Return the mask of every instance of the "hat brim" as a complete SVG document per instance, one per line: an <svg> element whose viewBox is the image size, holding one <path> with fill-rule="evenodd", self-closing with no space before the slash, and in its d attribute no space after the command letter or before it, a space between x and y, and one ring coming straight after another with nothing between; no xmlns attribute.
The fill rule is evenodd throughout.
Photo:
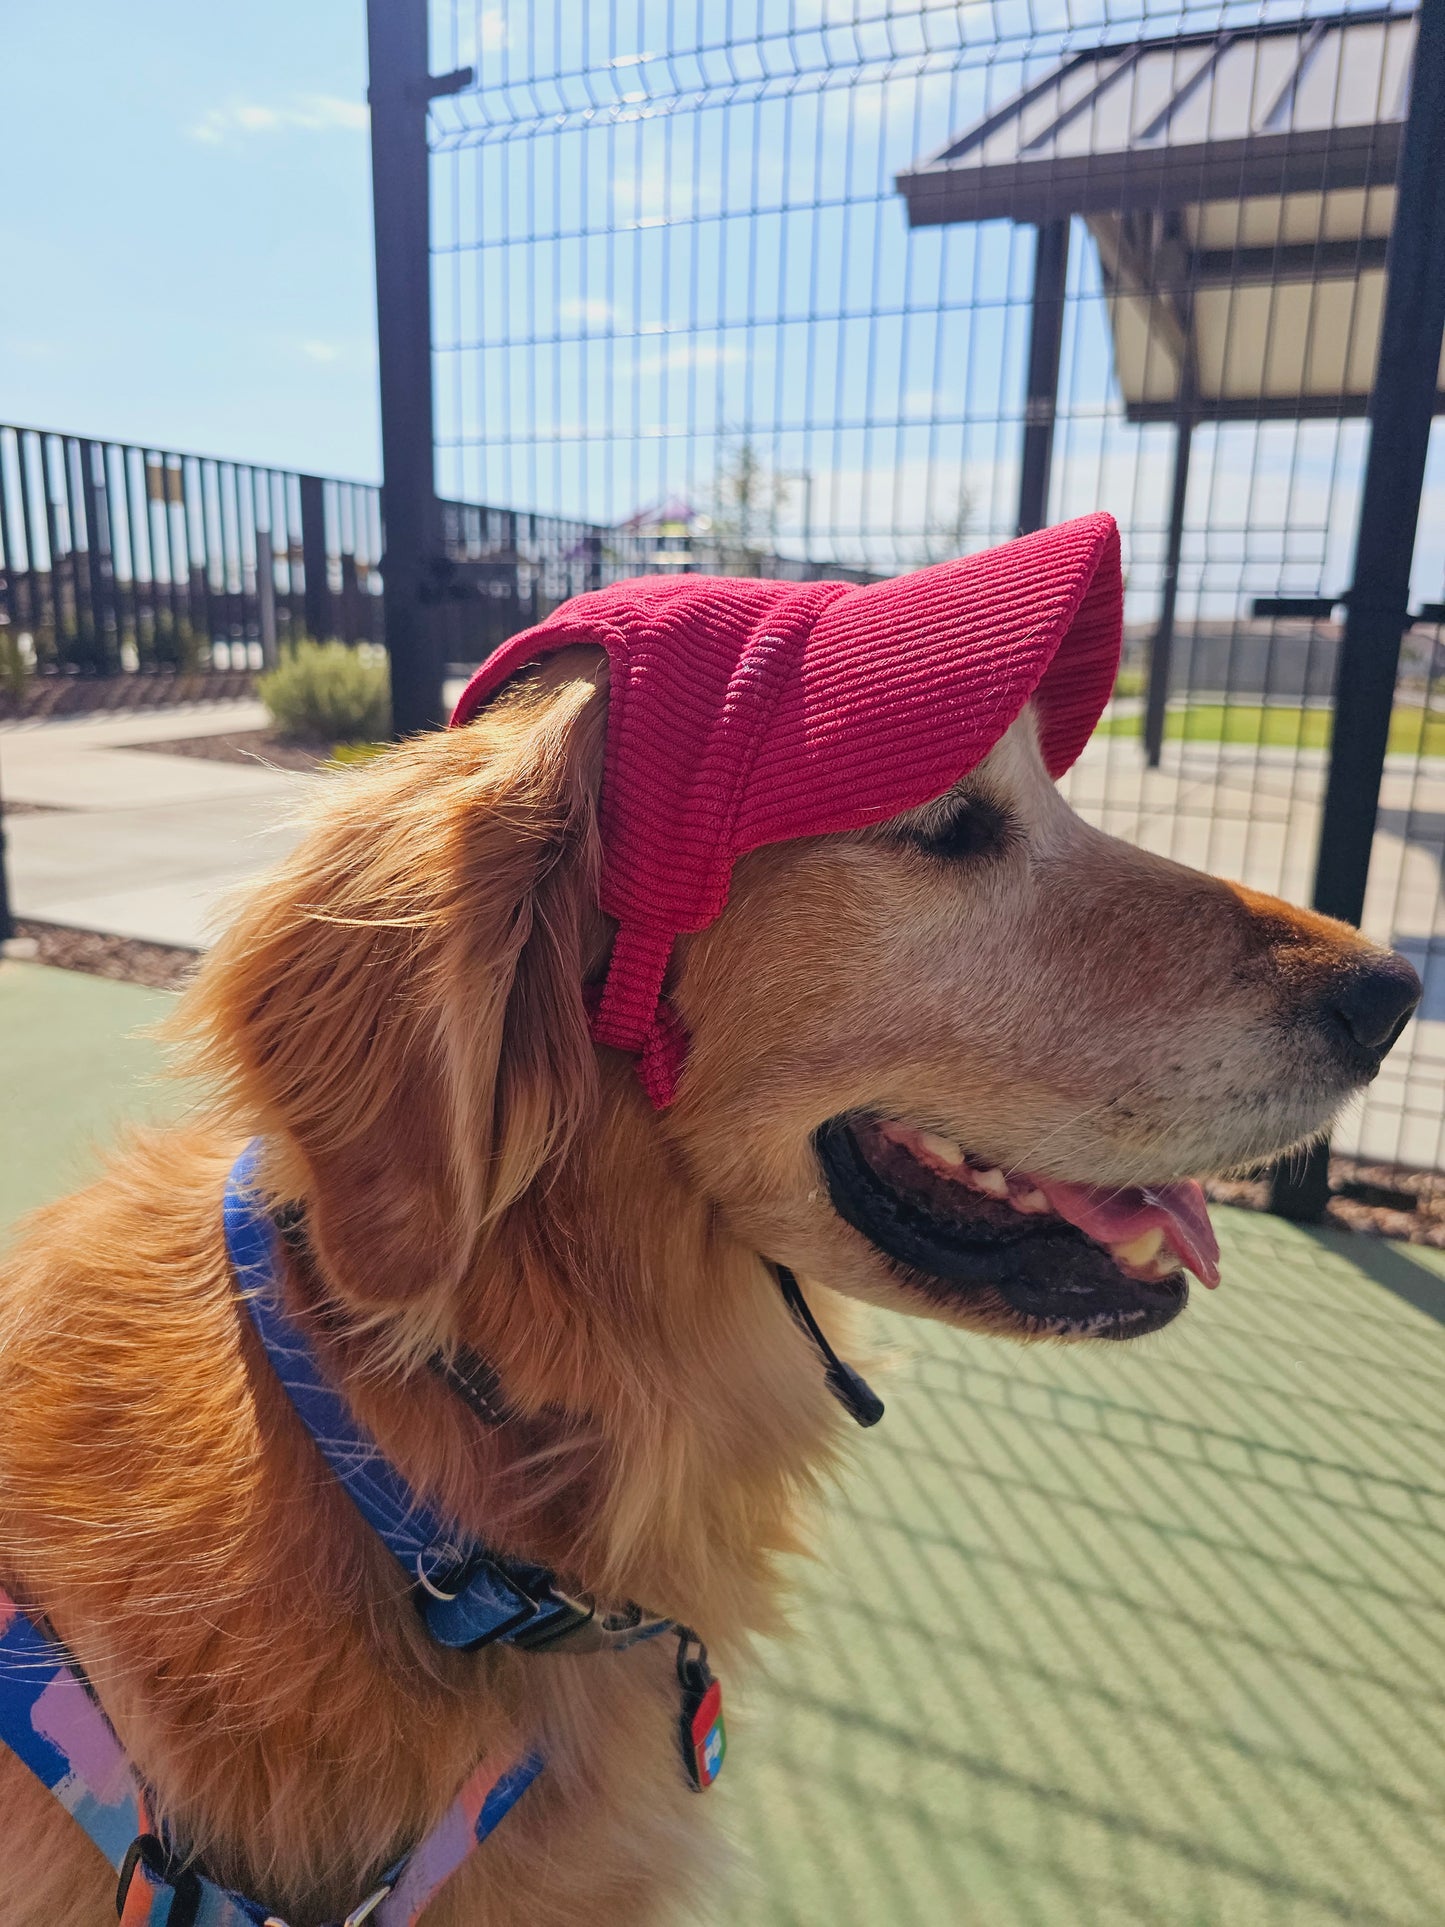
<svg viewBox="0 0 1445 1927"><path fill-rule="evenodd" d="M1036 705L1042 757L1052 777L1062 775L1083 750L1113 690L1122 640L1122 583L1117 526L1101 513L916 573L846 591L823 610L770 709L739 806L732 843L735 852L791 837L849 830L883 820L940 796L982 761L1031 701Z"/></svg>

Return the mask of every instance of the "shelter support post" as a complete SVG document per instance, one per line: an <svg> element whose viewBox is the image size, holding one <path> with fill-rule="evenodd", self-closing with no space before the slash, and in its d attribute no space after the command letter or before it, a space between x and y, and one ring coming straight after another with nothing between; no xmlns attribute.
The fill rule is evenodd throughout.
<svg viewBox="0 0 1445 1927"><path fill-rule="evenodd" d="M1037 229L1033 282L1027 388L1018 513L1018 534L1026 534L1043 527L1047 519L1052 449L1056 413L1070 228L1068 217L1041 223Z"/></svg>
<svg viewBox="0 0 1445 1927"><path fill-rule="evenodd" d="M1407 623L1409 586L1445 321L1445 34L1445 0L1422 0L1409 109L1401 150L1378 363L1369 409L1370 441L1359 516L1353 585L1349 593L1336 687L1334 735L1321 826L1313 902L1318 911L1358 924L1362 914L1402 638ZM1321 1217L1328 1197L1328 1147L1320 1144L1305 1157L1276 1168L1271 1207L1282 1216L1304 1220Z"/></svg>
<svg viewBox="0 0 1445 1927"><path fill-rule="evenodd" d="M382 457L383 613L391 673L393 729L400 736L444 723L440 643L427 601L437 522L434 488L427 103L436 90L428 65L427 0L367 0L370 120Z"/></svg>
<svg viewBox="0 0 1445 1927"><path fill-rule="evenodd" d="M1170 680L1180 562L1193 429L1192 419L1183 414L1177 423L1169 520L1159 620L1150 649L1143 731L1148 767L1157 769L1161 757Z"/></svg>

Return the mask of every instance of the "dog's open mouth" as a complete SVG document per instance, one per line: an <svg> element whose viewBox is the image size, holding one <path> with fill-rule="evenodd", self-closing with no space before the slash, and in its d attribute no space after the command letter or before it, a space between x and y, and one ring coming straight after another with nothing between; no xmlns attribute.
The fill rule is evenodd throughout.
<svg viewBox="0 0 1445 1927"><path fill-rule="evenodd" d="M834 1119L820 1129L815 1140L833 1206L840 1216L892 1260L906 1282L942 1304L966 1296L994 1300L1022 1331L1035 1335L1129 1339L1158 1329L1178 1315L1187 1301L1186 1269L1211 1288L1218 1282L1218 1249L1200 1185L1190 1181L1147 1187L1107 1188L1045 1179L987 1164L950 1140L894 1122L856 1117Z"/></svg>

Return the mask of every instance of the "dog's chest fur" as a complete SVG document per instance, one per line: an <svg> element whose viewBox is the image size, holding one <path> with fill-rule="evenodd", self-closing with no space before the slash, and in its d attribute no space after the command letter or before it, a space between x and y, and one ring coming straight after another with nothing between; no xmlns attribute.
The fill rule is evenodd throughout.
<svg viewBox="0 0 1445 1927"><path fill-rule="evenodd" d="M427 1915L428 1923L655 1919L709 1872L707 1809L725 1793L698 1796L685 1785L677 1749L678 1700L671 1641L617 1655L444 1654L429 1642L388 1558L328 1476L239 1318L219 1227L219 1195L233 1141L169 1134L120 1159L98 1186L43 1214L5 1273L0 1360L0 1558L15 1594L48 1613L76 1653L173 1821L197 1846L215 1876L276 1906L297 1927L345 1913L380 1862L423 1832L483 1752L539 1745L548 1762L542 1777ZM796 1412L751 1414L765 1436L744 1453L732 1438L748 1388L720 1382L748 1368L703 1321L706 1367L677 1387L677 1412L603 1455L608 1477L586 1481L589 1516L576 1522L581 1557L657 1609L710 1628L725 1665L774 1613L772 1555L791 1541L790 1494L834 1424L805 1348L797 1346ZM113 1878L91 1846L15 1760L0 1753L8 1857L46 1875L0 1906L0 1927L74 1927L111 1918ZM781 1458L768 1426L785 1418L799 1449ZM564 1502L547 1514L554 1535L567 1515Z"/></svg>

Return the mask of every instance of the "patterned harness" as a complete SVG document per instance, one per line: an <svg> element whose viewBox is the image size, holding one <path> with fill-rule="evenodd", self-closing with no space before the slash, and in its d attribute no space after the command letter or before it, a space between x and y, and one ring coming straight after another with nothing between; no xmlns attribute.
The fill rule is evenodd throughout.
<svg viewBox="0 0 1445 1927"><path fill-rule="evenodd" d="M450 1525L421 1500L355 1419L343 1395L325 1378L302 1323L289 1313L282 1288L282 1240L297 1241L299 1221L270 1214L256 1186L260 1146L250 1145L229 1174L224 1209L226 1243L238 1290L276 1375L329 1466L365 1520L394 1555L432 1637L441 1645L467 1651L502 1642L527 1650L618 1651L668 1632L677 1634L683 1763L695 1788L715 1779L725 1747L719 1688L707 1667L706 1652L689 1630L631 1607L606 1615L589 1596L565 1592L545 1569L499 1557ZM52 1793L118 1871L117 1911L123 1927L286 1927L265 1905L214 1883L170 1835L88 1680L43 1618L26 1612L0 1589L0 1739ZM386 1870L339 1927L412 1927L436 1893L508 1813L544 1767L542 1755L532 1750L517 1758L484 1758L427 1836ZM482 1360L432 1362L484 1423L503 1424L508 1415L494 1377Z"/></svg>

